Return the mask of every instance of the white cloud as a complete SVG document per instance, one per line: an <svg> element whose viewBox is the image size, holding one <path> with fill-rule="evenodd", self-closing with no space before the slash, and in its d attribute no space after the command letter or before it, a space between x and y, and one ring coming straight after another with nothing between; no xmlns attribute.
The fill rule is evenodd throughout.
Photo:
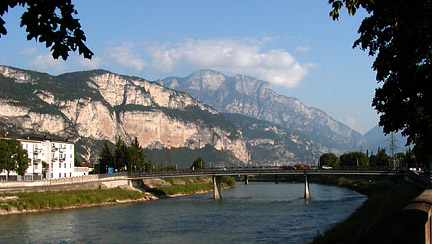
<svg viewBox="0 0 432 244"><path fill-rule="evenodd" d="M53 70L57 72L62 72L66 70L66 65L64 60L58 59L57 60L53 58L51 53L47 53L45 54L39 55L32 61L31 61L30 65L38 70L46 71L49 70Z"/></svg>
<svg viewBox="0 0 432 244"><path fill-rule="evenodd" d="M91 60L90 60L82 57L78 58L77 62L80 67L80 68L85 69L95 69L99 68L102 62L102 60L101 58L97 58L93 57Z"/></svg>
<svg viewBox="0 0 432 244"><path fill-rule="evenodd" d="M303 46L299 46L295 48L295 51L300 52L306 52L310 50L310 48L308 47Z"/></svg>
<svg viewBox="0 0 432 244"><path fill-rule="evenodd" d="M203 69L207 68L222 71L239 74L245 74L260 79L268 81L274 84L289 87L294 87L298 86L300 80L308 74L308 69L315 65L311 63L302 65L289 53L282 49L273 49L266 51L262 51L262 46L266 41L241 41L220 39L218 40L189 40L182 43L178 43L174 44L166 43L159 45L155 45L147 49L152 59L152 67L157 71L163 74L171 73L177 67L182 66L194 69Z"/></svg>
<svg viewBox="0 0 432 244"><path fill-rule="evenodd" d="M29 48L25 49L19 52L20 55L31 56L35 54L36 50L36 48Z"/></svg>
<svg viewBox="0 0 432 244"><path fill-rule="evenodd" d="M132 70L137 73L139 73L143 70L146 65L146 62L142 59L136 56L136 52L134 52L134 44L130 42L126 42L128 43L123 43L122 45L112 48L109 51L108 58L112 61L128 69Z"/></svg>

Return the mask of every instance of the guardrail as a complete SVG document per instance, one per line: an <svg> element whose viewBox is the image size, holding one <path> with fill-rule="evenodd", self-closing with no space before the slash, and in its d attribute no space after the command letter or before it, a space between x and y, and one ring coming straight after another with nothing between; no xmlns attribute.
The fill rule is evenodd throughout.
<svg viewBox="0 0 432 244"><path fill-rule="evenodd" d="M206 176L239 175L287 175L390 175L394 176L397 175L401 175L403 171L393 170L373 170L359 169L355 170L339 169L328 169L324 170L312 169L293 169L271 168L260 168L232 168L228 169L224 168L219 169L200 169L194 170L190 169L186 169L163 171L156 171L144 172L137 174L133 174L128 177L133 178L145 178L168 177L183 177Z"/></svg>

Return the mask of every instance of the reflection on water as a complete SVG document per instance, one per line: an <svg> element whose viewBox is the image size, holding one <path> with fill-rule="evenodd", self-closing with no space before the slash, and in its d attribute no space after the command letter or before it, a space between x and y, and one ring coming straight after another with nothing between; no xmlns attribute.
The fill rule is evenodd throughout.
<svg viewBox="0 0 432 244"><path fill-rule="evenodd" d="M223 191L221 200L216 201L212 199L212 193L202 195L159 200L149 202L90 208L0 217L0 243L189 243L308 243L319 232L321 233L332 225L348 216L364 201L366 197L344 188L311 184L310 187L312 199L308 200L303 199L304 184L297 184L251 183L247 186L239 182L234 189Z"/></svg>

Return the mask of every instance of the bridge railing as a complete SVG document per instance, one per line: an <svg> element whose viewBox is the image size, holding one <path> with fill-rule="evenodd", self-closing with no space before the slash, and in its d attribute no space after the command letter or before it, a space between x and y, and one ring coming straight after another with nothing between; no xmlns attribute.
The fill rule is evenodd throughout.
<svg viewBox="0 0 432 244"><path fill-rule="evenodd" d="M375 168L367 169L318 169L285 169L281 167L240 167L236 168L220 168L198 169L178 169L159 171L148 171L128 175L133 178L140 177L148 177L155 178L159 176L162 177L200 176L225 175L266 175L270 174L291 175L302 175L300 174L309 175L359 175L402 175L404 172L397 170L380 170Z"/></svg>

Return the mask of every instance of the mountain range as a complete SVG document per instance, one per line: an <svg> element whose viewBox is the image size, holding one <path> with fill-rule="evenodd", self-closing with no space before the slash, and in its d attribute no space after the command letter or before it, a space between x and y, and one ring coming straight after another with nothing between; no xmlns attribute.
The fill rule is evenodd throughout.
<svg viewBox="0 0 432 244"><path fill-rule="evenodd" d="M171 77L156 81L169 88L186 92L203 103L207 104L222 112L242 114L272 123L283 127L293 132L300 133L309 137L319 147L321 152L333 152L339 154L346 151L357 150L363 145L367 143L363 136L342 123L337 121L329 116L322 110L315 108L310 108L301 103L298 99L281 95L272 90L269 82L259 80L243 75L237 75L233 77L226 76L222 73L210 70L202 70L193 73L187 77L182 78L178 77Z"/></svg>
<svg viewBox="0 0 432 244"><path fill-rule="evenodd" d="M39 135L70 140L75 142L77 156L87 161L96 162L100 146L104 140L114 143L119 136L128 143L136 136L141 146L152 151L162 150L171 147L188 149L191 156L199 157L202 149L211 154L217 152L226 156L217 158L226 163L250 162L250 156L240 131L216 110L194 99L186 93L173 90L137 77L122 76L103 70L97 70L69 73L56 76L4 66L0 66L0 131L21 136ZM174 162L184 166L191 166L191 162ZM152 160L155 164L162 163ZM204 159L213 160L204 156Z"/></svg>
<svg viewBox="0 0 432 244"><path fill-rule="evenodd" d="M96 162L100 146L105 139L112 143L120 136L128 142L137 137L148 157L155 164L167 163L167 150L170 146L172 162L181 167L188 167L196 157L201 156L205 161L214 165L259 164L290 164L314 161L321 153L330 151L338 154L368 147L368 139L372 140L374 133L383 134L375 131L364 136L330 117L322 110L306 107L298 99L281 95L272 90L269 83L241 75L230 77L216 71L206 70L197 71L185 78L171 77L153 82L137 77L116 74L105 70L80 71L53 76L48 74L4 66L0 66L0 131L20 136L33 135L45 135L51 137L75 141L77 156L87 161Z"/></svg>

